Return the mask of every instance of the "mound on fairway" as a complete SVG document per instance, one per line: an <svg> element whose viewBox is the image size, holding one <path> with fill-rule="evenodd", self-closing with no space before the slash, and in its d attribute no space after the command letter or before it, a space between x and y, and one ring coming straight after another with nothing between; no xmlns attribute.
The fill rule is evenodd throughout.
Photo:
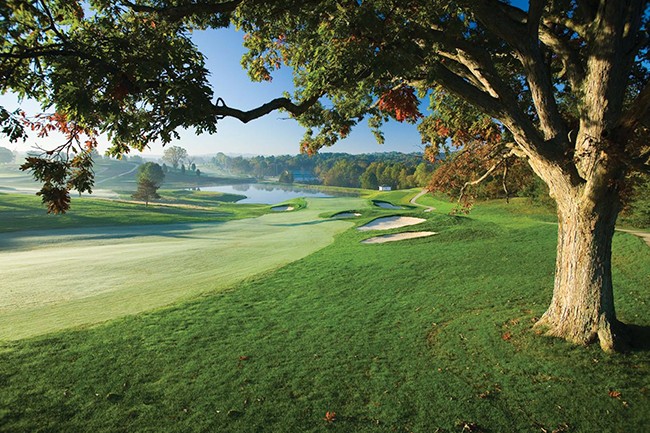
<svg viewBox="0 0 650 433"><path fill-rule="evenodd" d="M394 205L392 203L381 201L374 201L374 205L379 207L385 209L397 210L404 209L403 207Z"/></svg>
<svg viewBox="0 0 650 433"><path fill-rule="evenodd" d="M427 231L421 231L419 232L409 232L385 235L374 237L361 241L361 243L366 244L374 244L390 242L398 241L402 240L426 237L438 234L439 233Z"/></svg>
<svg viewBox="0 0 650 433"><path fill-rule="evenodd" d="M386 217L378 218L356 229L360 231L379 230L386 230L404 227L418 224L426 221L427 220L422 218L410 217L393 216L391 217Z"/></svg>
<svg viewBox="0 0 650 433"><path fill-rule="evenodd" d="M286 205L282 205L280 206L275 206L271 208L272 211L277 212L282 212L295 210L293 206Z"/></svg>

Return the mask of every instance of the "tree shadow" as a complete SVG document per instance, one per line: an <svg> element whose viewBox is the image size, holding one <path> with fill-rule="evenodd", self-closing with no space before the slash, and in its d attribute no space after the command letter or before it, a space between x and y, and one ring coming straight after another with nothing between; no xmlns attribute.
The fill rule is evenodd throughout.
<svg viewBox="0 0 650 433"><path fill-rule="evenodd" d="M630 324L625 324L625 328L629 338L629 351L634 352L643 352L650 351L650 326L645 326Z"/></svg>
<svg viewBox="0 0 650 433"><path fill-rule="evenodd" d="M315 220L313 221L302 222L296 223L283 223L269 224L270 226L281 227L289 227L300 226L313 225L322 224L330 221L326 220Z"/></svg>

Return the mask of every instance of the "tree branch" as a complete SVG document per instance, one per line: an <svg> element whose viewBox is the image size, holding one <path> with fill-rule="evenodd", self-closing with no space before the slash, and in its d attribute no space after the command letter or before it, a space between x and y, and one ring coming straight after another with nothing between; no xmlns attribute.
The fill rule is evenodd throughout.
<svg viewBox="0 0 650 433"><path fill-rule="evenodd" d="M81 56L81 53L73 50L63 49L56 49L65 46L62 44L55 44L50 46L40 47L37 49L30 49L20 52L0 53L0 59L34 59L47 56Z"/></svg>
<svg viewBox="0 0 650 433"><path fill-rule="evenodd" d="M310 98L299 104L294 104L289 98L277 98L254 109L245 111L234 108L228 107L222 99L218 98L216 103L213 109L213 113L217 119L222 119L225 117L232 117L237 119L244 123L246 123L263 116L277 109L283 109L295 116L301 115L317 102L321 95L317 95Z"/></svg>
<svg viewBox="0 0 650 433"><path fill-rule="evenodd" d="M161 7L155 7L137 4L127 0L122 0L122 3L131 9L136 12L142 12L153 13L174 21L179 21L189 16L201 14L228 14L233 12L244 0L234 0L217 3L193 3L179 6Z"/></svg>
<svg viewBox="0 0 650 433"><path fill-rule="evenodd" d="M510 157L513 156L511 153L509 153L501 157L501 159L494 164L479 178L473 181L469 181L465 182L459 193L458 203L460 203L464 197L465 191L467 187L479 184L489 177L494 171ZM505 182L504 187L505 189ZM507 188L506 191L507 194Z"/></svg>

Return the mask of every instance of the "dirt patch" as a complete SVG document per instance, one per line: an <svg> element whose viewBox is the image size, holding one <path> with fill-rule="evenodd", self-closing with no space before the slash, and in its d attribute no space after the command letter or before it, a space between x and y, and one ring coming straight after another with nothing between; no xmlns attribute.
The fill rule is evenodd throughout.
<svg viewBox="0 0 650 433"><path fill-rule="evenodd" d="M370 244L383 243L417 238L426 237L438 234L439 233L427 231L423 231L421 232L409 232L393 234L384 235L371 238L361 241L361 243Z"/></svg>

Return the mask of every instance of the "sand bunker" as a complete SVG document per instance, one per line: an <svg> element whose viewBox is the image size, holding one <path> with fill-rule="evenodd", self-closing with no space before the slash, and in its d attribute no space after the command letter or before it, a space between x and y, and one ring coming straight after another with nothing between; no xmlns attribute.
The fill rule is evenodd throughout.
<svg viewBox="0 0 650 433"><path fill-rule="evenodd" d="M361 243L368 244L384 243L389 242L411 239L417 238L426 237L438 234L439 233L427 231L422 231L420 232L410 232L393 234L385 235L374 237L361 241Z"/></svg>
<svg viewBox="0 0 650 433"><path fill-rule="evenodd" d="M403 207L394 205L392 203L380 201L375 201L374 203L375 205L384 209L389 209L393 210L404 209Z"/></svg>
<svg viewBox="0 0 650 433"><path fill-rule="evenodd" d="M332 216L332 218L353 218L361 216L361 213L355 212L342 212Z"/></svg>
<svg viewBox="0 0 650 433"><path fill-rule="evenodd" d="M294 210L294 208L293 206L283 205L281 206L275 206L271 208L272 211L279 212L290 211Z"/></svg>
<svg viewBox="0 0 650 433"><path fill-rule="evenodd" d="M409 226L421 223L427 220L422 218L408 217L393 216L391 217L386 217L378 218L370 222L365 225L358 228L359 231L378 230L386 230Z"/></svg>

